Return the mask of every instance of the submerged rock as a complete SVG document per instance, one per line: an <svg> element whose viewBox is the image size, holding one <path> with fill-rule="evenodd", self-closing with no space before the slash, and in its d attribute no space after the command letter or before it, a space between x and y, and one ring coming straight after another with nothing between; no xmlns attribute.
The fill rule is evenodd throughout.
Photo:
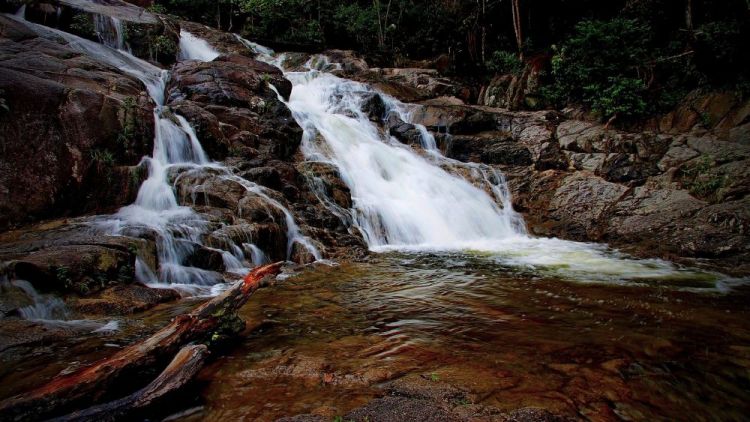
<svg viewBox="0 0 750 422"><path fill-rule="evenodd" d="M138 284L114 286L90 297L73 299L67 303L76 312L87 315L129 315L147 310L159 304L175 300L180 298L180 294L176 290L151 288Z"/></svg>

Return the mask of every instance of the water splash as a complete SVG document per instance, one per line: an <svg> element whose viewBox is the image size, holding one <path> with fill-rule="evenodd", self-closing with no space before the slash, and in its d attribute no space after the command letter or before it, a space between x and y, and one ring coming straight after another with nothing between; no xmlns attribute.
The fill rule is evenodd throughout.
<svg viewBox="0 0 750 422"><path fill-rule="evenodd" d="M511 194L503 174L490 166L453 160L442 155L432 134L423 126L414 123L412 117L418 106L403 103L380 92L386 107L386 116L392 113L405 122L414 124L421 138L421 153L399 142L369 119L361 108L374 92L369 86L326 73L341 68L324 56L315 56L308 61L304 72L285 71L285 76L294 84L288 105L298 123L304 130L302 151L308 160L334 164L352 193L351 222L361 230L371 250L378 252L394 251L431 252L457 251L484 256L499 263L539 274L551 273L557 277L574 280L618 283L628 280L665 280L669 278L696 278L714 284L718 290L727 289L738 281L720 275L685 269L660 259L638 260L603 245L529 236L522 216L513 210ZM283 56L265 61L283 68Z"/></svg>
<svg viewBox="0 0 750 422"><path fill-rule="evenodd" d="M180 33L179 48L180 50L178 58L180 60L212 61L221 54L205 40L204 40L181 28Z"/></svg>

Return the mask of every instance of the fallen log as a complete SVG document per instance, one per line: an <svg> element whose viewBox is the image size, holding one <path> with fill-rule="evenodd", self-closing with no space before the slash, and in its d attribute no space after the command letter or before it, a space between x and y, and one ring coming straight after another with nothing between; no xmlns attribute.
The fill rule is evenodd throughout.
<svg viewBox="0 0 750 422"><path fill-rule="evenodd" d="M53 419L52 422L75 422L94 421L105 422L121 420L133 417L173 393L177 392L189 382L202 368L208 353L208 348L204 345L193 345L182 348L165 370L153 381L146 387L126 397L107 403L99 405L58 418Z"/></svg>
<svg viewBox="0 0 750 422"><path fill-rule="evenodd" d="M183 346L191 342L208 340L221 329L222 325L236 317L236 311L245 304L254 291L269 284L280 271L281 262L256 268L247 275L243 281L238 282L226 291L187 314L178 316L168 325L143 341L127 347L112 356L68 374L58 376L42 387L0 402L0 420L32 420L64 414L115 397L122 396L144 385L143 380L151 379L155 374L154 369L163 367Z"/></svg>

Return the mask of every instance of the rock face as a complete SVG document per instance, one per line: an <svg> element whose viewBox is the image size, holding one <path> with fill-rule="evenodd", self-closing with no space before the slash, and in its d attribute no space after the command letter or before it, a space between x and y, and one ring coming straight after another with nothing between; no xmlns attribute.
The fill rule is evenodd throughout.
<svg viewBox="0 0 750 422"><path fill-rule="evenodd" d="M154 242L144 239L121 236L106 236L96 235L86 220L59 220L14 231L10 231L0 235L0 262L4 263L3 273L9 273L11 277L28 281L36 288L41 291L87 295L100 290L112 284L133 282L135 275L135 259L140 258L143 263L153 269L156 268L156 250Z"/></svg>
<svg viewBox="0 0 750 422"><path fill-rule="evenodd" d="M594 122L570 119L558 112L513 112L477 106L426 106L413 116L436 134L444 154L460 160L490 164L507 173L516 208L524 213L531 229L538 234L587 241L603 241L646 256L660 255L672 258L708 258L712 265L732 274L747 274L750 270L750 237L746 228L748 223L749 149L745 139L731 138L744 123L742 116L748 105L736 104L729 110L722 109L722 124L710 131L698 127L687 133L629 132L608 129ZM729 117L739 127L727 128Z"/></svg>
<svg viewBox="0 0 750 422"><path fill-rule="evenodd" d="M143 173L136 167L141 157L151 151L153 135L153 106L140 82L114 69L75 52L56 41L39 37L24 26L6 17L0 16L0 92L7 109L0 109L0 135L3 152L0 156L0 230L21 223L70 213L103 212L132 201Z"/></svg>
<svg viewBox="0 0 750 422"><path fill-rule="evenodd" d="M280 206L289 209L305 234L314 239L317 247L329 256L362 255L366 249L359 234L350 234L343 221L351 202L350 193L335 171L319 166L296 165L303 159L298 150L303 132L293 119L289 110L278 98L277 93L288 99L292 86L279 69L243 55L224 55L211 62L181 62L174 67L168 91L168 103L173 110L188 119L212 159L224 160L225 164L234 169L235 176L228 178L226 174L205 172L184 174L175 178L179 196L184 204L193 206L212 223L212 232L206 239L211 247L223 248L232 243L238 245L251 243L259 247L273 260L285 260L291 246L291 259L298 262L310 262L315 259L300 244L288 245L288 221ZM339 211L325 206L327 202L347 205Z"/></svg>

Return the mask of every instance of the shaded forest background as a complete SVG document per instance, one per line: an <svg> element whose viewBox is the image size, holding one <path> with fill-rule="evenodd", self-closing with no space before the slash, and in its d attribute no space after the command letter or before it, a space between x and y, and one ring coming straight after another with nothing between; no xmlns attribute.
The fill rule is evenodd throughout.
<svg viewBox="0 0 750 422"><path fill-rule="evenodd" d="M605 117L617 115L622 118L645 116L671 107L689 92L697 89L734 91L743 96L750 94L750 55L747 50L750 33L750 0L358 0L157 0L152 7L160 11L228 30L276 47L311 50L329 48L354 49L380 65L401 66L412 60L442 58L446 73L487 79L496 74L519 73L527 66L535 66L541 71L540 106L563 106L570 103L584 104Z"/></svg>

